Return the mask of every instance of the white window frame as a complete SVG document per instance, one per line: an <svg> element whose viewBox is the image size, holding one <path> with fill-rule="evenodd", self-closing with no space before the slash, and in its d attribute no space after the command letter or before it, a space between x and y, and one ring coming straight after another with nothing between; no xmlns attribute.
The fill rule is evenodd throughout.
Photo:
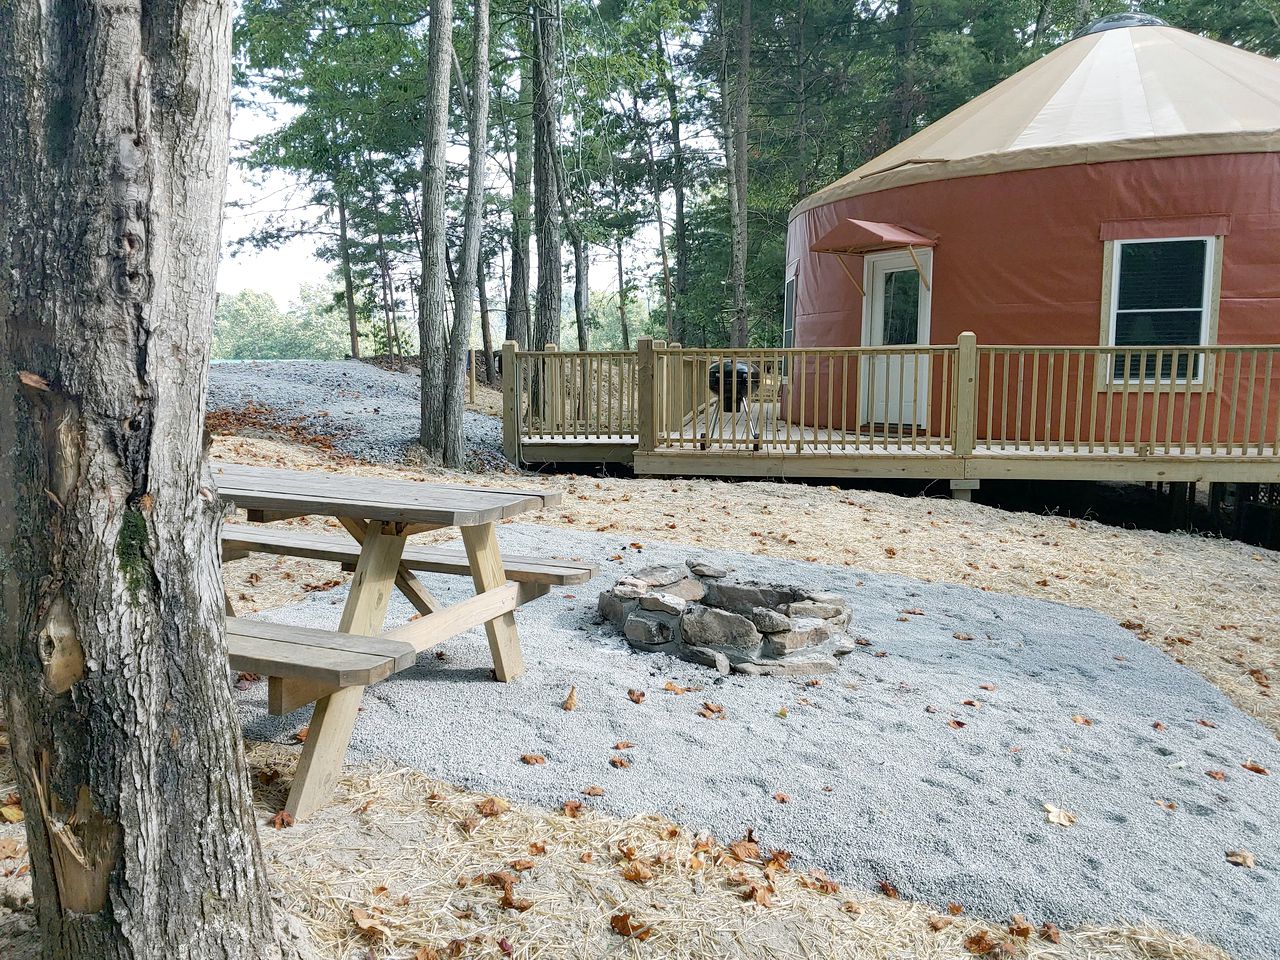
<svg viewBox="0 0 1280 960"><path fill-rule="evenodd" d="M1199 341L1195 346L1206 347L1215 345L1220 290L1222 237L1208 235L1119 239L1106 241L1104 280L1104 329L1103 346L1116 349L1116 338L1122 250L1125 245L1170 242L1203 241L1205 248ZM1179 377L1172 363L1169 377L1160 376L1158 369L1152 377L1117 379L1115 373L1115 354L1105 366L1101 378L1103 384L1117 389L1138 388L1147 385L1188 383L1187 377ZM1207 353L1201 355L1197 373L1189 380L1192 385L1202 384L1212 357ZM1147 312L1185 312L1188 308L1158 308ZM1192 349L1192 345L1170 345L1172 349Z"/></svg>
<svg viewBox="0 0 1280 960"><path fill-rule="evenodd" d="M782 333L782 346L784 350L795 346L795 336L799 290L799 269L800 259L789 261L784 275ZM787 289L789 285L794 285L794 295L791 306L790 328L790 338L788 338L787 309ZM789 364L785 353L780 374L782 383L788 382Z"/></svg>

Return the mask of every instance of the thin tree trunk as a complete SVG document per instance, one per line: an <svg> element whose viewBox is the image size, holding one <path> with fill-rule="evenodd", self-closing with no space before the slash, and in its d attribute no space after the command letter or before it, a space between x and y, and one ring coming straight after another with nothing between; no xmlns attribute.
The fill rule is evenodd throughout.
<svg viewBox="0 0 1280 960"><path fill-rule="evenodd" d="M480 317L482 340L482 347L484 355L485 382L492 387L497 387L497 381L494 360L494 352L490 316L490 310L487 287L487 262L482 258L478 265L477 290Z"/></svg>
<svg viewBox="0 0 1280 960"><path fill-rule="evenodd" d="M898 0L895 21L895 47L898 75L897 89L895 99L898 107L894 131L894 144L903 141L914 132L917 103L917 93L914 76L914 61L916 40L914 0Z"/></svg>
<svg viewBox="0 0 1280 960"><path fill-rule="evenodd" d="M751 0L739 0L738 35L738 60L734 67L736 81L728 81L728 57L725 55L726 85L732 93L729 127L726 143L729 162L731 223L731 271L732 305L730 344L736 347L747 347L749 339L749 311L746 287L746 268L748 237L747 208L748 159L747 154L747 128L749 116Z"/></svg>
<svg viewBox="0 0 1280 960"><path fill-rule="evenodd" d="M632 107L632 115L637 128L644 129L647 171L653 207L653 213L658 233L658 242L661 266L666 325L666 336L669 341L676 341L676 331L670 266L666 242L665 220L663 212L661 198L662 190L658 175L652 139L649 129L641 114L638 101L633 94Z"/></svg>
<svg viewBox="0 0 1280 960"><path fill-rule="evenodd" d="M448 366L444 409L445 429L443 460L445 466L459 468L465 467L464 394L467 351L469 347L474 310L473 283L479 272L480 234L483 222L485 165L488 141L489 93L489 0L473 0L473 44L472 87L469 98L463 89L464 105L469 115L469 154L467 190L464 202L464 223L462 244L454 289L453 321L449 339Z"/></svg>
<svg viewBox="0 0 1280 960"><path fill-rule="evenodd" d="M630 337L626 309L627 291L625 275L623 247L623 238L619 236L616 243L616 257L618 284L618 304L622 345L623 350L630 350Z"/></svg>
<svg viewBox="0 0 1280 960"><path fill-rule="evenodd" d="M580 229L575 227L571 231L571 241L574 254L575 268L574 300L575 306L575 317L579 350L585 351L589 350L588 322L590 305L589 270L589 262L588 249Z"/></svg>
<svg viewBox="0 0 1280 960"><path fill-rule="evenodd" d="M198 0L106 8L7 0L0 5L0 113L9 122L0 146L0 450L0 668L14 767L25 818L37 918L45 957L60 960L134 960L160 957L244 960L296 953L273 910L257 836L239 724L229 693L218 541L223 507L202 463L201 436L227 157L231 4Z"/></svg>
<svg viewBox="0 0 1280 960"><path fill-rule="evenodd" d="M533 103L534 90L532 36L531 27L525 14L516 28L521 55L519 99L515 121L516 131L512 208L511 271L506 313L506 339L515 341L526 350L529 345L530 322L529 301L531 221L534 138Z"/></svg>
<svg viewBox="0 0 1280 960"><path fill-rule="evenodd" d="M679 98L663 36L659 31L658 44L662 72L661 80L667 100L672 154L672 182L674 197L673 239L675 248L674 298L675 302L674 338L683 343L688 337L684 328L684 301L687 296L689 280L689 253L685 207L686 197L685 179L686 173Z"/></svg>
<svg viewBox="0 0 1280 960"><path fill-rule="evenodd" d="M393 291L388 260L383 233L380 225L377 230L378 255L381 286L381 298L384 316L384 324L388 353L398 370L402 367L402 357L397 357L394 329L396 325L394 314Z"/></svg>
<svg viewBox="0 0 1280 960"><path fill-rule="evenodd" d="M447 184L446 154L451 73L453 10L452 0L431 0L423 168L423 264L419 309L421 368L422 379L420 441L427 454L443 456L445 445L448 363L447 279L448 261L445 224L445 195Z"/></svg>
<svg viewBox="0 0 1280 960"><path fill-rule="evenodd" d="M556 0L534 0L533 44L534 48L533 92L534 148L534 215L538 257L538 276L532 344L539 349L548 343L559 343L561 323L561 292L562 278L558 132L559 122L559 99L556 87L556 61L559 45L559 12Z"/></svg>
<svg viewBox="0 0 1280 960"><path fill-rule="evenodd" d="M339 231L339 247L344 284L346 307L349 329L351 349L351 357L360 358L360 350L357 312L354 299L354 287L348 235L348 222L345 198L339 192L338 197Z"/></svg>

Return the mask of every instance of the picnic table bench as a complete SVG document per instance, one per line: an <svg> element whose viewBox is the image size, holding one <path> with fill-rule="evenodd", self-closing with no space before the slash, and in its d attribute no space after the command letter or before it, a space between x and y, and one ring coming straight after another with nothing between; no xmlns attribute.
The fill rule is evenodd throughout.
<svg viewBox="0 0 1280 960"><path fill-rule="evenodd" d="M348 746L364 688L412 666L421 652L472 627L484 624L497 679L508 683L524 672L513 610L558 585L586 582L597 572L592 565L570 561L501 555L495 533L496 523L525 512L559 504L559 494L443 485L214 463L211 471L223 498L246 511L250 524L228 524L221 535L224 562L259 552L337 562L354 572L338 630L332 631L235 617L228 600L227 643L232 668L268 677L268 711L279 716L314 702L313 717L285 809L297 820L310 814L328 798ZM416 577L416 571L471 576L477 592L473 597L445 607ZM335 517L347 533L337 536L260 524L310 515ZM386 633L383 624L393 588L405 594L421 616ZM419 532L457 526L461 531L462 546L408 546L407 538Z"/></svg>

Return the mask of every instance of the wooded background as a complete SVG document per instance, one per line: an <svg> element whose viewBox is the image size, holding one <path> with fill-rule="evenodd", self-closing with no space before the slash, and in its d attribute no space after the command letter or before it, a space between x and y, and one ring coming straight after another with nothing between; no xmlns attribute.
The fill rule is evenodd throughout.
<svg viewBox="0 0 1280 960"><path fill-rule="evenodd" d="M624 348L645 333L697 346L779 344L786 219L791 205L1032 62L1100 15L1134 9L1132 3L1079 0L904 0L877 2L838 0L515 0L435 2L452 29L452 43L432 46L428 0L247 0L236 26L236 85L241 109L274 109L279 128L240 147L238 161L255 173L286 173L302 186L301 200L271 215L242 243L270 247L302 234L318 238L320 256L335 266L333 291L319 307L336 330L360 331L348 350L417 352L419 321L433 310L418 301L433 258L424 219L424 160L431 98L444 97L443 287L448 305L432 322L447 325L462 300L469 333L472 310L492 339L583 348ZM1174 25L1272 56L1280 54L1280 19L1269 0L1151 0L1140 7ZM476 280L464 259L467 184L480 171ZM493 87L486 128L477 141L469 124L482 109L482 78ZM476 70L477 19L491 20L486 69ZM485 164L470 163L478 146Z"/></svg>

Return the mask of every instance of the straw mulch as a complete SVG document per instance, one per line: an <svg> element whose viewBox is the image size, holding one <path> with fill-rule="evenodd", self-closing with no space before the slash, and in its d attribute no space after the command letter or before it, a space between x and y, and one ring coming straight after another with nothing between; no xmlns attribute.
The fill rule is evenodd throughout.
<svg viewBox="0 0 1280 960"><path fill-rule="evenodd" d="M843 889L819 871L791 868L787 852L763 848L750 839L696 836L657 816L618 819L591 811L591 796L566 792L566 807L553 811L515 805L499 798L465 792L407 769L349 767L337 786L334 801L311 820L289 825L280 814L297 753L274 744L250 744L248 750L262 845L280 903L303 922L320 960L533 958L594 960L604 956L699 960L828 958L954 960L982 955L1049 960L1227 960L1227 954L1194 939L1148 928L1085 928L1061 931L1033 917L996 922L968 915L961 901L940 912L900 899L890 886L876 893ZM38 960L39 946L34 927L24 825L0 821L0 955L7 960ZM0 732L0 801L14 789L5 735Z"/></svg>
<svg viewBox="0 0 1280 960"><path fill-rule="evenodd" d="M699 545L852 567L1017 594L1092 608L1110 616L1220 688L1237 705L1280 735L1280 700L1273 688L1280 674L1280 553L1221 539L1118 528L1093 522L1005 511L941 498L913 498L811 485L703 480L601 479L567 475L492 476L449 473L428 468L373 466L292 443L226 436L215 440L214 455L241 462L437 480L452 483L562 490L566 496L560 509L520 516L519 521L616 535L620 545L658 541L685 544L694 554ZM328 582L338 575L327 565L255 557L227 565L227 579L238 609L260 609L298 600L305 586ZM293 582L280 578L295 571Z"/></svg>

